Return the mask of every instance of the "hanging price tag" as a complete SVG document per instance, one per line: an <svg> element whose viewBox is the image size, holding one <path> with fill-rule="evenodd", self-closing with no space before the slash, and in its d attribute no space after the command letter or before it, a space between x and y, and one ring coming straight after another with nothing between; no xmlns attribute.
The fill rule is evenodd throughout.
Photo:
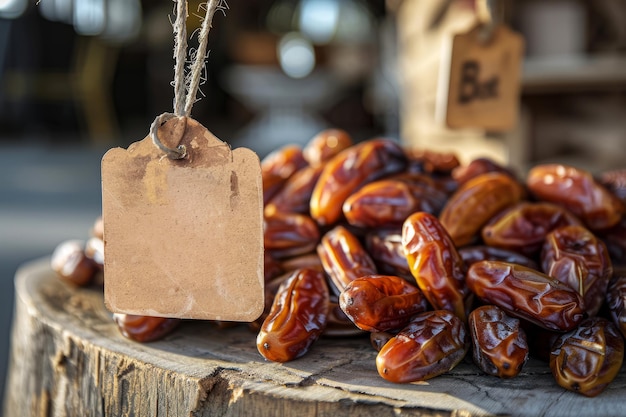
<svg viewBox="0 0 626 417"><path fill-rule="evenodd" d="M147 137L126 149L116 148L107 152L102 159L102 183L104 238L104 288L105 304L112 312L148 316L228 321L253 321L261 315L264 305L263 205L261 168L258 156L247 148L232 149L189 116L201 81L212 18L221 5L220 0L210 0L201 6L206 12L198 38L199 47L194 51L190 74L185 74L187 40L186 36L187 0L178 0L176 5L175 40L174 114L164 113L156 118Z"/></svg>
<svg viewBox="0 0 626 417"><path fill-rule="evenodd" d="M102 159L102 179L105 258L105 302L110 311L152 316L239 321L254 321L263 311L263 235L261 171L258 155L246 148L231 149L192 118L171 118L157 130L160 141L169 148L185 147L186 153L182 159L171 159L155 146L149 136L126 149L116 148L108 151Z"/></svg>
<svg viewBox="0 0 626 417"><path fill-rule="evenodd" d="M489 131L500 132L510 130L516 125L519 111L519 92L524 43L522 37L504 25L500 24L490 29L486 36L484 25L478 25L466 33L454 35L451 43L444 47L437 97L437 117L451 128L481 128Z"/></svg>

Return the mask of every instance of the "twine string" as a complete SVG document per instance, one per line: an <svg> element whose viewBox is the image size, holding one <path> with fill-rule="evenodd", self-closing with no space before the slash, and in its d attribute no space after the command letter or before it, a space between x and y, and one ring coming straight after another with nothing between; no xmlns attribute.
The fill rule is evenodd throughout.
<svg viewBox="0 0 626 417"><path fill-rule="evenodd" d="M170 148L164 145L158 138L158 128L167 121L176 117L180 118L189 117L196 99L205 66L206 53L209 32L212 26L213 17L217 9L226 8L221 4L223 0L210 0L204 5L200 7L205 7L205 14L198 37L199 46L194 55L189 77L186 76L185 71L187 60L187 33L186 22L188 14L187 0L173 0L177 2L176 17L173 27L175 41L174 52L175 65L174 70L174 113L163 113L155 118L150 128L150 135L154 144L171 159L183 159L186 155L186 146L180 145L176 148Z"/></svg>

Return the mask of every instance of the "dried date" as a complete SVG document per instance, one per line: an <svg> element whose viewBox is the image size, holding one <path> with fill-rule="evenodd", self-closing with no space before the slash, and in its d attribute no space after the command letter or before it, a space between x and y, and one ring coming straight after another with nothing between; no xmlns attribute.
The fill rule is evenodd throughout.
<svg viewBox="0 0 626 417"><path fill-rule="evenodd" d="M96 263L85 254L85 242L78 240L69 240L61 243L56 247L51 256L50 264L53 271L64 281L79 286L85 286L90 284L96 273L97 269Z"/></svg>
<svg viewBox="0 0 626 417"><path fill-rule="evenodd" d="M612 322L603 318L595 317L584 320L576 329L561 336L553 346L550 357L550 367L556 382L563 388L588 397L594 397L600 394L618 374L622 365L624 352L624 339Z"/></svg>
<svg viewBox="0 0 626 417"><path fill-rule="evenodd" d="M402 242L410 269L419 287L434 309L450 310L465 322L472 303L472 295L465 283L465 263L457 251L451 238L436 217L423 211L411 215L404 223L402 231Z"/></svg>
<svg viewBox="0 0 626 417"><path fill-rule="evenodd" d="M529 202L522 202L516 205L504 210L497 215L484 226L481 233L484 242L488 245L511 250L530 256L538 255L546 236L551 230L568 225L582 225L582 222L567 210L555 204L544 202L533 203Z"/></svg>
<svg viewBox="0 0 626 417"><path fill-rule="evenodd" d="M509 314L529 321L548 330L567 331L577 326L586 317L584 301L577 291L553 278L538 271L515 264L498 261L481 261L471 265L467 274L467 284L473 293L485 302L496 305L504 310Z"/></svg>
<svg viewBox="0 0 626 417"><path fill-rule="evenodd" d="M375 263L379 272L390 275L397 275L414 282L414 279L410 271L402 242L402 237L401 230L387 229L377 229L368 232L365 237L365 246L367 251Z"/></svg>
<svg viewBox="0 0 626 417"><path fill-rule="evenodd" d="M459 185L461 185L473 178L489 172L499 172L507 174L514 178L514 174L508 169L488 158L483 157L472 160L469 164L455 167L451 173L451 177L456 180Z"/></svg>
<svg viewBox="0 0 626 417"><path fill-rule="evenodd" d="M265 214L264 219L264 241L265 249L269 251L273 257L280 259L308 253L314 250L320 238L320 233L317 224L307 215L274 211L275 212Z"/></svg>
<svg viewBox="0 0 626 417"><path fill-rule="evenodd" d="M606 294L606 303L611 317L614 323L618 328L624 337L626 338L626 270L617 272L614 274L609 283Z"/></svg>
<svg viewBox="0 0 626 417"><path fill-rule="evenodd" d="M296 271L281 284L274 299L270 312L264 321L256 339L257 349L265 359L277 362L286 362L297 358L305 354L313 343L317 340L325 328L327 321L329 302L329 293L325 278L321 272L309 269L302 269Z"/></svg>
<svg viewBox="0 0 626 417"><path fill-rule="evenodd" d="M265 212L270 213L276 211L309 214L310 200L313 190L322 170L322 166L317 167L307 166L298 170L285 181L283 186L276 193L266 205Z"/></svg>
<svg viewBox="0 0 626 417"><path fill-rule="evenodd" d="M529 171L527 178L527 185L529 189L538 199L554 203L563 206L577 216L592 230L600 230L610 228L618 223L625 211L624 203L593 178L591 174L584 170L561 164L546 164L536 166Z"/></svg>
<svg viewBox="0 0 626 417"><path fill-rule="evenodd" d="M342 217L342 206L346 199L358 188L367 183L387 175L404 170L407 162L402 148L394 141L387 139L375 139L357 144L342 151L326 163L313 191L310 202L310 214L321 225L330 225L335 223Z"/></svg>
<svg viewBox="0 0 626 417"><path fill-rule="evenodd" d="M428 306L426 299L419 289L402 278L394 276L378 275L368 275L356 279L350 282L342 292L339 298L339 305L349 319L360 329L371 332L388 331L401 328L408 324L412 317L427 310Z"/></svg>
<svg viewBox="0 0 626 417"><path fill-rule="evenodd" d="M335 288L337 294L341 293L349 283L355 279L363 276L377 274L377 270L375 264L356 236L342 226L337 226L325 234L322 238L320 243L317 247L317 252L321 261L325 271L329 276Z"/></svg>
<svg viewBox="0 0 626 417"><path fill-rule="evenodd" d="M386 380L397 383L413 382L426 380L450 371L461 361L467 352L469 344L466 330L462 321L451 312L443 310L437 310L418 314L412 322L384 345L377 355L376 364L379 374Z"/></svg>
<svg viewBox="0 0 626 417"><path fill-rule="evenodd" d="M296 145L285 145L267 155L261 162L261 167L263 186L263 201L266 205L271 199L283 186L288 178L297 171L307 165L300 147Z"/></svg>
<svg viewBox="0 0 626 417"><path fill-rule="evenodd" d="M429 189L404 181L390 179L371 182L349 196L345 201L342 208L346 220L353 226L367 228L387 227L400 226L409 215L417 211L424 211L433 214L438 213L442 206L439 202L430 197Z"/></svg>
<svg viewBox="0 0 626 417"><path fill-rule="evenodd" d="M524 195L524 189L517 181L508 175L498 172L490 172L476 177L463 184L450 198L442 210L439 219L452 238L456 246L464 246L474 241L483 226L500 211L519 202Z"/></svg>
<svg viewBox="0 0 626 417"><path fill-rule="evenodd" d="M129 339L143 343L154 341L162 338L170 333L180 324L181 320L174 318L168 318L127 314L115 313L113 319L122 335Z"/></svg>
<svg viewBox="0 0 626 417"><path fill-rule="evenodd" d="M485 373L502 378L511 378L517 376L528 359L529 349L525 331L520 326L520 320L510 316L497 306L491 305L486 305L473 310L468 319L468 326L473 348L472 352L474 363Z"/></svg>
<svg viewBox="0 0 626 417"><path fill-rule="evenodd" d="M606 290L613 271L612 265L605 244L583 226L565 226L554 230L547 235L541 253L541 261L542 269L545 273L576 290L583 298L587 314L592 317L597 314L604 301Z"/></svg>
<svg viewBox="0 0 626 417"><path fill-rule="evenodd" d="M485 260L493 260L514 263L534 269L539 269L538 265L534 260L516 252L505 249L484 245L477 245L473 246L467 246L457 249L460 255L468 267L474 263Z"/></svg>
<svg viewBox="0 0 626 417"><path fill-rule="evenodd" d="M305 146L303 150L303 158L313 167L319 167L331 159L337 154L345 149L349 148L353 143L351 136L346 131L339 129L327 129L322 131L312 138Z"/></svg>

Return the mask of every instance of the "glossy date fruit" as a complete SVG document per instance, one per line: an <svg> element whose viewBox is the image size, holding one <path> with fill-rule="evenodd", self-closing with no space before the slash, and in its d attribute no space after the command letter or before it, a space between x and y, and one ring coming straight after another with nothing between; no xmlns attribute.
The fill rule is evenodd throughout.
<svg viewBox="0 0 626 417"><path fill-rule="evenodd" d="M456 246L460 247L471 243L478 236L481 229L489 220L502 210L519 202L524 195L524 189L517 181L507 174L496 172L490 172L473 178L462 185L449 199L439 215L439 219L452 238Z"/></svg>
<svg viewBox="0 0 626 417"><path fill-rule="evenodd" d="M266 213L264 217L264 241L265 249L269 251L274 258L280 259L308 253L314 250L320 238L320 233L317 224L307 215L274 211L270 213Z"/></svg>
<svg viewBox="0 0 626 417"><path fill-rule="evenodd" d="M85 286L90 284L95 275L98 268L96 263L85 254L85 242L78 240L68 240L58 244L51 256L50 264L52 269L63 281L68 282L77 286Z"/></svg>
<svg viewBox="0 0 626 417"><path fill-rule="evenodd" d="M414 282L414 279L410 271L402 242L402 237L401 230L389 229L375 229L368 232L365 237L365 248L375 263L379 272L383 274L393 275L397 275Z"/></svg>
<svg viewBox="0 0 626 417"><path fill-rule="evenodd" d="M402 278L394 276L378 275L368 275L356 279L350 282L342 292L339 298L339 305L349 319L360 329L371 332L387 331L401 328L408 324L413 316L428 310L428 303L419 289Z"/></svg>
<svg viewBox="0 0 626 417"><path fill-rule="evenodd" d="M451 238L436 217L428 213L419 212L411 215L404 223L402 230L402 242L410 269L419 287L434 309L451 311L465 322L472 303L472 295L465 283L466 265L457 251Z"/></svg>
<svg viewBox="0 0 626 417"><path fill-rule="evenodd" d="M331 225L337 222L342 216L342 206L347 198L362 185L390 174L404 170L407 162L403 151L399 144L389 139L375 139L354 145L342 151L326 163L313 191L310 202L310 215L321 225Z"/></svg>
<svg viewBox="0 0 626 417"><path fill-rule="evenodd" d="M173 318L167 318L127 314L115 313L113 319L122 335L132 340L143 343L154 341L164 337L171 332L180 324L181 320Z"/></svg>
<svg viewBox="0 0 626 417"><path fill-rule="evenodd" d="M587 315L592 316L597 314L604 301L606 290L613 271L612 265L605 244L591 232L583 226L566 226L554 230L547 235L541 253L541 261L542 269L545 273L576 290L583 298Z"/></svg>
<svg viewBox="0 0 626 417"><path fill-rule="evenodd" d="M485 373L503 378L511 378L519 374L529 355L529 349L525 332L520 326L520 320L507 315L502 309L493 305L486 305L473 310L469 316L468 326L473 348L472 353L474 363Z"/></svg>
<svg viewBox="0 0 626 417"><path fill-rule="evenodd" d="M593 178L591 174L584 170L561 164L546 164L536 166L530 170L527 179L527 185L529 189L538 199L554 203L563 206L577 216L592 230L600 230L609 228L617 224L626 210L624 203Z"/></svg>
<svg viewBox="0 0 626 417"><path fill-rule="evenodd" d="M514 174L506 168L492 160L484 157L472 160L469 164L456 167L452 170L451 174L452 178L456 180L459 185L463 184L475 177L490 172L501 172L514 177Z"/></svg>
<svg viewBox="0 0 626 417"><path fill-rule="evenodd" d="M302 269L296 271L283 282L279 288L272 304L271 310L263 323L256 339L257 349L265 359L276 362L286 362L304 355L308 350L314 341L318 339L326 326L329 306L329 294L324 275L319 271L308 269Z"/></svg>
<svg viewBox="0 0 626 417"><path fill-rule="evenodd" d="M582 225L581 221L565 209L555 204L544 202L522 202L499 213L483 227L481 234L486 245L512 250L530 256L536 255L540 250L545 239L547 233L556 228L569 225Z"/></svg>
<svg viewBox="0 0 626 417"><path fill-rule="evenodd" d="M375 181L365 185L347 198L344 203L342 209L346 220L355 227L370 228L400 226L408 216L417 211L424 211L433 214L438 213L442 205L430 197L429 188L412 184L406 181L389 179Z"/></svg>
<svg viewBox="0 0 626 417"><path fill-rule="evenodd" d="M303 156L310 166L315 167L319 167L331 159L337 154L347 148L353 145L352 137L345 131L341 129L327 129L322 131L312 138L305 146L303 150Z"/></svg>
<svg viewBox="0 0 626 417"><path fill-rule="evenodd" d="M322 238L320 243L317 247L317 252L325 271L328 275L334 285L337 294L341 293L350 282L357 278L364 276L377 274L376 265L364 248L356 236L343 226L337 226L325 234Z"/></svg>
<svg viewBox="0 0 626 417"><path fill-rule="evenodd" d="M606 302L611 318L624 337L626 338L626 270L621 270L615 272L609 283L606 294Z"/></svg>
<svg viewBox="0 0 626 417"><path fill-rule="evenodd" d="M515 264L498 261L481 261L471 265L467 274L467 285L475 295L487 303L496 305L504 310L509 314L529 321L548 330L567 331L577 326L586 316L583 299L577 291L553 278L538 271Z"/></svg>
<svg viewBox="0 0 626 417"><path fill-rule="evenodd" d="M306 214L309 214L310 198L322 170L322 166L317 167L307 166L298 170L286 180L282 186L265 206L265 212L270 213L276 211Z"/></svg>
<svg viewBox="0 0 626 417"><path fill-rule="evenodd" d="M451 312L443 310L436 310L422 313L415 317L412 322L384 345L377 355L376 364L378 372L384 379L396 383L405 383L426 380L450 371L461 361L467 352L469 346L467 333L463 322Z"/></svg>
<svg viewBox="0 0 626 417"><path fill-rule="evenodd" d="M271 199L283 186L286 180L295 172L307 165L300 147L296 145L287 145L275 150L262 159L261 163L261 167L263 186L263 201L266 205Z"/></svg>
<svg viewBox="0 0 626 417"><path fill-rule="evenodd" d="M622 365L624 352L624 339L612 322L600 317L593 317L585 320L575 329L559 337L552 349L550 357L550 367L556 382L563 388L588 397L594 397L600 394L618 374Z"/></svg>

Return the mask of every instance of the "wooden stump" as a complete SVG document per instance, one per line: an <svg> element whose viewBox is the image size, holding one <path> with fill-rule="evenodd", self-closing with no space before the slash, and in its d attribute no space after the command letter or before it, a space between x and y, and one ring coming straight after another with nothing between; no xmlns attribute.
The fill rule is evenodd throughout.
<svg viewBox="0 0 626 417"><path fill-rule="evenodd" d="M547 364L531 360L517 378L504 380L482 374L468 358L450 373L419 384L391 384L378 377L375 366L375 354L367 338L326 338L317 342L309 353L302 358L285 364L268 363L257 353L254 334L244 326L221 330L204 321L186 322L164 340L147 344L139 344L122 338L103 304L101 288L76 289L58 280L48 265L48 258L27 264L19 270L16 279L16 301L10 366L4 408L4 416L332 416L490 416L495 415L590 416L626 415L623 399L626 392L626 375L624 370L603 394L595 398L587 398L564 390L555 384Z"/></svg>

